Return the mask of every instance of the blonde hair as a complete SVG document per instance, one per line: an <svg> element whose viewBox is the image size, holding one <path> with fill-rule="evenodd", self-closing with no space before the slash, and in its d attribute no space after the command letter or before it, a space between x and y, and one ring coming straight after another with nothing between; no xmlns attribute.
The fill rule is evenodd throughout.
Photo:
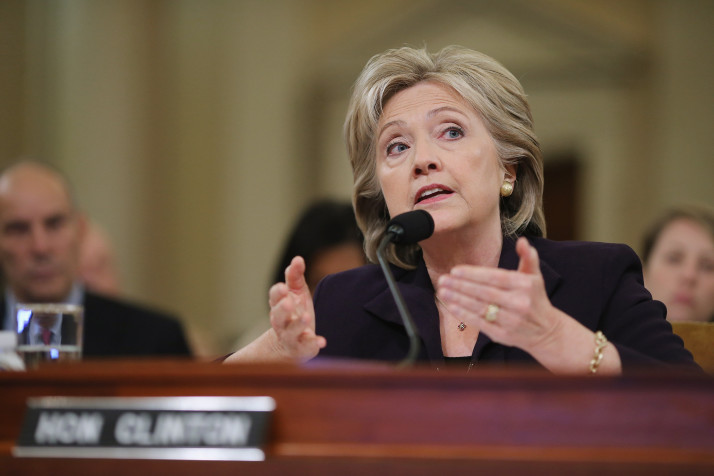
<svg viewBox="0 0 714 476"><path fill-rule="evenodd" d="M517 167L517 182L512 195L501 200L501 222L504 236L522 235L545 236L545 220L542 208L543 166L540 146L534 133L531 112L524 92L518 80L499 63L484 54L458 46L449 46L434 54L429 54L426 50L407 47L389 50L370 59L355 83L344 127L345 138L353 172L353 204L358 223L364 234L366 254L370 260L376 261L376 251L390 217L376 175L375 135L380 116L387 101L397 93L423 81L432 81L449 87L455 91L479 113L495 143L502 166L513 165ZM418 245L388 248L388 260L398 266L410 268L416 265L420 252Z"/></svg>

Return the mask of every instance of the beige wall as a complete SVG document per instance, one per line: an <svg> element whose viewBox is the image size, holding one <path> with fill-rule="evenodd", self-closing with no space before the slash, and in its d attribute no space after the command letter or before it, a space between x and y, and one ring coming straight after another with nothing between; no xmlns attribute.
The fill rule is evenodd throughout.
<svg viewBox="0 0 714 476"><path fill-rule="evenodd" d="M546 152L575 151L584 164L581 238L636 243L643 225L661 208L686 199L714 204L714 151L713 34L714 3L706 0L614 1L552 0L455 1L446 8L438 1L204 0L64 0L0 1L0 162L23 154L38 155L59 164L71 177L86 211L109 231L117 244L127 296L179 312L209 354L227 351L240 333L266 320L267 282L283 239L298 210L312 198L325 195L348 197L351 178L342 142L341 128L351 83L368 57L389 47L427 44L431 50L455 42L492 54L519 76L530 95L538 132Z"/></svg>

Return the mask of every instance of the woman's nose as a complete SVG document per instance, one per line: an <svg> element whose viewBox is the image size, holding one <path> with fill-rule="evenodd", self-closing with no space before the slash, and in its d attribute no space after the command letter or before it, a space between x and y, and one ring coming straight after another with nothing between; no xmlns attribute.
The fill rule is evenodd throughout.
<svg viewBox="0 0 714 476"><path fill-rule="evenodd" d="M692 282L696 280L698 272L697 262L691 261L685 261L680 269L680 275L682 279L688 282Z"/></svg>
<svg viewBox="0 0 714 476"><path fill-rule="evenodd" d="M427 144L416 145L415 157L413 164L413 175L416 177L422 175L427 175L433 171L441 170L441 163L435 150L434 150Z"/></svg>

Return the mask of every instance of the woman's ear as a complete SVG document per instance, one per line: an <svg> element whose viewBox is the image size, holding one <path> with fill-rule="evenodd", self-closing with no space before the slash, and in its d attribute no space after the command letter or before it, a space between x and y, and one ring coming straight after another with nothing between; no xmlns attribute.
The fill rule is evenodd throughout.
<svg viewBox="0 0 714 476"><path fill-rule="evenodd" d="M505 166L506 174L505 178L504 179L509 181L512 183L516 182L517 177L518 164L510 164Z"/></svg>

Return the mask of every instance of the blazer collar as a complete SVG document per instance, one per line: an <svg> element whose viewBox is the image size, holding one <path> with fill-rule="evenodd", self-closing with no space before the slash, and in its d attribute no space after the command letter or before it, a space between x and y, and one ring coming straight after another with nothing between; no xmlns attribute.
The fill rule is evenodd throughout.
<svg viewBox="0 0 714 476"><path fill-rule="evenodd" d="M427 270L424 261L420 260L416 269L408 270L390 265L399 289L408 307L429 359L433 361L443 360L438 314L434 296L434 290ZM364 309L376 317L403 327L403 323L389 288L385 286L382 290L364 304ZM519 259L515 249L515 242L513 238L504 237L498 268L517 270ZM548 263L541 259L540 266L548 296L551 297L559 285L561 277ZM480 333L474 351L474 356L478 356L491 341L485 334ZM533 246L533 240L529 239Z"/></svg>

